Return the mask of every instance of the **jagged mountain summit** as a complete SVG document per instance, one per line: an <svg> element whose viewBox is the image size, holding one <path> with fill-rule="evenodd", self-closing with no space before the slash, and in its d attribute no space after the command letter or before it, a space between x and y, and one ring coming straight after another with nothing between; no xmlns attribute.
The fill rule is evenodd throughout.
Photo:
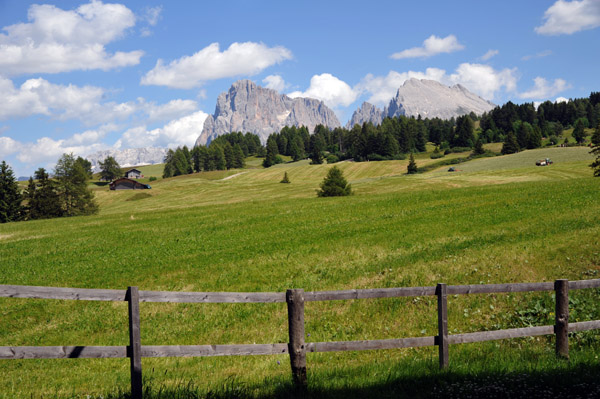
<svg viewBox="0 0 600 399"><path fill-rule="evenodd" d="M196 141L196 145L205 145L220 135L232 132L239 131L243 133L250 132L258 135L264 144L270 134L279 131L285 126L306 126L311 132L317 124L322 124L331 128L339 127L340 123L333 111L326 106L322 101L309 98L291 98L274 90L261 87L249 80L241 80L234 83L228 91L220 94L218 98L214 114L207 117L201 134Z"/></svg>
<svg viewBox="0 0 600 399"><path fill-rule="evenodd" d="M357 124L361 125L365 122L370 122L376 125L380 124L384 118L383 111L372 104L364 101L360 108L355 111L354 112L349 122L347 123L346 127L350 129Z"/></svg>
<svg viewBox="0 0 600 399"><path fill-rule="evenodd" d="M100 171L100 167L99 162L104 161L107 157L112 156L121 167L125 167L163 163L165 157L168 150L167 148L146 147L144 148L138 148L119 150L111 150L99 151L93 154L86 156L86 158L92 165L92 170L96 172Z"/></svg>
<svg viewBox="0 0 600 399"><path fill-rule="evenodd" d="M367 103L366 109L364 104L354 113L348 126L350 127L357 123L370 122L378 125L385 117L410 116L416 116L421 115L422 118L435 118L448 119L473 112L480 115L493 109L496 105L471 92L463 86L459 84L449 87L432 80L410 78L398 90L396 95L382 112L379 119L376 110L371 109L372 105Z"/></svg>

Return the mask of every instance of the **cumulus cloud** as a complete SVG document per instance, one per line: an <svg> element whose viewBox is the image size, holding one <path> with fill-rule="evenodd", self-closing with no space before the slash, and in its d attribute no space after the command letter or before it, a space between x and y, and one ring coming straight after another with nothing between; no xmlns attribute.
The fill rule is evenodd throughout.
<svg viewBox="0 0 600 399"><path fill-rule="evenodd" d="M59 85L53 84L41 78L27 80L17 89L11 80L0 77L0 101L3 105L0 109L0 120L17 117L25 117L33 115L45 115L61 120L78 119L86 124L91 125L129 117L136 109L135 103L127 103L101 102L105 93L102 88L91 86Z"/></svg>
<svg viewBox="0 0 600 399"><path fill-rule="evenodd" d="M490 49L482 56L479 59L483 61L487 61L498 54L499 52L498 50Z"/></svg>
<svg viewBox="0 0 600 399"><path fill-rule="evenodd" d="M57 140L47 137L42 137L33 142L18 143L18 153L16 157L19 161L29 165L38 165L43 164L52 165L63 153L73 153L74 155L84 157L89 154L97 151L107 149L108 145L100 142L107 134L116 130L117 126L113 124L109 124L98 127L98 129L85 131L85 132L76 134L66 139L61 139Z"/></svg>
<svg viewBox="0 0 600 399"><path fill-rule="evenodd" d="M597 0L590 0L570 1L558 0L544 12L544 24L534 29L538 34L549 35L572 34L578 31L592 29L600 26L600 2Z"/></svg>
<svg viewBox="0 0 600 399"><path fill-rule="evenodd" d="M271 89L275 90L279 92L283 91L286 87L288 85L286 85L284 80L281 76L277 75L270 75L266 77L261 81L265 84L265 87Z"/></svg>
<svg viewBox="0 0 600 399"><path fill-rule="evenodd" d="M0 158L3 158L15 153L18 152L22 145L18 142L9 137L0 136Z"/></svg>
<svg viewBox="0 0 600 399"><path fill-rule="evenodd" d="M357 98L359 93L349 86L347 83L328 73L325 73L320 75L314 75L311 79L309 88L305 92L297 91L293 92L287 95L293 98L298 97L307 97L322 100L328 107L335 108L339 106L347 106L354 102Z"/></svg>
<svg viewBox="0 0 600 399"><path fill-rule="evenodd" d="M570 100L564 97L557 97L554 102L557 103L567 102Z"/></svg>
<svg viewBox="0 0 600 399"><path fill-rule="evenodd" d="M124 36L127 30L135 25L135 16L131 10L121 4L105 4L100 1L91 1L90 3L82 5L75 10L66 11L51 5L31 5L28 11L28 23L21 23L3 27L7 34L0 34L0 69L5 76L11 76L32 73L55 73L79 70L101 69L105 70L138 64L144 52L138 51L108 53L105 48L106 45Z"/></svg>
<svg viewBox="0 0 600 399"><path fill-rule="evenodd" d="M241 43L236 42L230 45L228 49L221 52L218 43L213 43L191 56L185 56L173 61L166 65L163 60L159 59L155 67L146 74L141 80L141 85L157 85L175 88L188 89L201 86L205 81L242 75L254 75L273 65L292 58L292 53L283 46L269 47L262 43L247 42Z"/></svg>
<svg viewBox="0 0 600 399"><path fill-rule="evenodd" d="M519 97L525 99L545 99L554 96L559 93L570 88L571 87L565 80L561 79L555 79L551 85L545 78L539 77L534 78L534 87L525 92L519 94Z"/></svg>
<svg viewBox="0 0 600 399"><path fill-rule="evenodd" d="M142 146L165 147L192 146L202 131L204 121L209 115L202 111L198 111L191 114L170 122L163 127L149 130L144 126L138 126L127 130L117 142L114 148L136 148Z"/></svg>
<svg viewBox="0 0 600 399"><path fill-rule="evenodd" d="M147 7L144 11L142 18L144 22L145 22L149 25L141 29L141 33L142 37L146 37L151 35L153 31L149 28L156 26L156 25L160 19L162 11L162 6L158 6L156 7Z"/></svg>
<svg viewBox="0 0 600 399"><path fill-rule="evenodd" d="M516 68L509 69L497 70L488 65L480 64L463 63L459 65L455 72L448 77L448 81L453 84L461 84L484 98L490 100L492 100L497 92L503 89L509 92L516 90L517 79L517 72Z"/></svg>
<svg viewBox="0 0 600 399"><path fill-rule="evenodd" d="M174 99L165 104L156 104L152 102L147 102L142 98L138 98L136 102L132 101L123 103L105 100L107 93L103 88L92 86L58 85L41 78L27 80L20 87L16 88L11 80L0 77L0 105L0 120L38 115L43 115L60 120L69 120L76 119L89 126L127 119L135 115L146 119L150 123L175 119L189 114L197 109L197 102L192 100Z"/></svg>
<svg viewBox="0 0 600 399"><path fill-rule="evenodd" d="M464 45L460 44L454 35L449 35L444 38L442 38L432 35L424 41L422 47L416 47L408 49L393 54L389 57L393 59L416 58L427 58L442 53L449 53L464 49Z"/></svg>
<svg viewBox="0 0 600 399"><path fill-rule="evenodd" d="M197 102L192 100L175 99L168 102L168 103L160 105L153 104L149 104L145 107L148 117L149 122L161 121L175 119L189 114L197 109Z"/></svg>

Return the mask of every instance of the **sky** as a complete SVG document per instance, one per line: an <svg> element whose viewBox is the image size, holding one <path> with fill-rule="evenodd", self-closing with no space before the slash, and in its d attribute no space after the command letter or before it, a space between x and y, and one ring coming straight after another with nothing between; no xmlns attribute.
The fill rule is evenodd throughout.
<svg viewBox="0 0 600 399"><path fill-rule="evenodd" d="M286 95L318 98L335 111L343 125L365 100L383 108L407 78L433 79L449 86L459 83L495 104L552 101L589 96L591 91L600 91L600 0L416 1L292 1L230 0L223 2L157 0L109 2L97 1L56 1L33 3L20 0L0 0L0 160L7 160L17 176L28 176L41 166L51 171L63 152L86 156L100 150L146 147L193 146L208 114L214 114L217 96L238 79L248 79Z"/></svg>

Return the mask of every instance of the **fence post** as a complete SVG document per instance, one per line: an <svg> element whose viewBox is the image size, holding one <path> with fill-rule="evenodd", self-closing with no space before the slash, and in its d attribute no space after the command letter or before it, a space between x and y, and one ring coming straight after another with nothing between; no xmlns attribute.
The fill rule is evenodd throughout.
<svg viewBox="0 0 600 399"><path fill-rule="evenodd" d="M131 390L131 399L142 399L142 377L141 354L140 320L139 311L139 292L137 287L130 286L128 289L127 294L129 321L129 333L130 341L128 354L130 358Z"/></svg>
<svg viewBox="0 0 600 399"><path fill-rule="evenodd" d="M569 303L568 296L568 280L564 279L555 280L555 323L556 347L556 352L557 356L567 359L569 358L568 325L569 312L568 303Z"/></svg>
<svg viewBox="0 0 600 399"><path fill-rule="evenodd" d="M294 384L299 388L305 388L307 384L306 353L305 342L304 311L304 289L288 289L286 292L286 300L288 309L289 341L288 347Z"/></svg>
<svg viewBox="0 0 600 399"><path fill-rule="evenodd" d="M440 369L444 369L448 367L449 360L448 341L448 328L447 305L447 288L446 284L438 283L436 289L436 293L438 301L438 329L437 344L439 348L439 361Z"/></svg>

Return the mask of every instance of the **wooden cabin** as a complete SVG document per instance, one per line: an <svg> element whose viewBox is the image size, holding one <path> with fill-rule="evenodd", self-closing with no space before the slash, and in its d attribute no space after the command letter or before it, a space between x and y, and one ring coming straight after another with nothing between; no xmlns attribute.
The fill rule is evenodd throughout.
<svg viewBox="0 0 600 399"><path fill-rule="evenodd" d="M143 177L142 172L139 170L134 168L125 172L125 178L132 179L138 179Z"/></svg>
<svg viewBox="0 0 600 399"><path fill-rule="evenodd" d="M110 190L125 190L146 189L151 189L151 186L128 178L119 178L110 183Z"/></svg>

